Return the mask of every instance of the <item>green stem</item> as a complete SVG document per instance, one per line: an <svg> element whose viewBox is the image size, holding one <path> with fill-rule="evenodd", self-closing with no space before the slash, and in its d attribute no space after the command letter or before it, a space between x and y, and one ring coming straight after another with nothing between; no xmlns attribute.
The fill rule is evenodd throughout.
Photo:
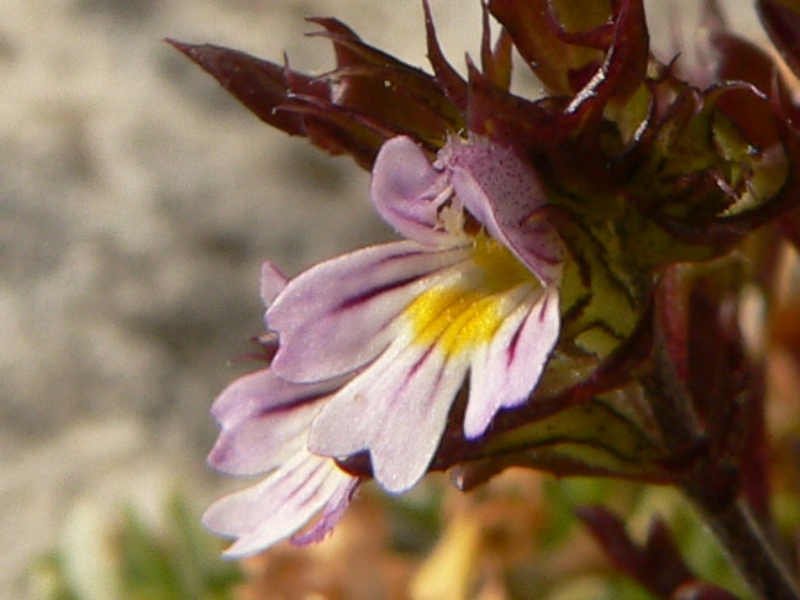
<svg viewBox="0 0 800 600"><path fill-rule="evenodd" d="M698 509L727 552L733 563L757 597L764 600L800 600L800 588L787 563L773 545L762 524L754 516L747 502L740 497L741 486L737 469L711 452L690 458L685 475L678 479L677 485ZM666 448L673 453L680 453L694 446L705 437L692 410L693 403L688 391L682 384L675 370L661 332L657 330L654 347L654 370L642 381L651 394L654 417L659 424Z"/></svg>
<svg viewBox="0 0 800 600"><path fill-rule="evenodd" d="M758 598L766 600L800 600L800 588L790 569L770 541L759 521L754 516L745 501L741 500L722 511L705 505L702 495L694 495L690 490L685 490L695 504L700 510L706 522L714 532L742 576L749 585Z"/></svg>

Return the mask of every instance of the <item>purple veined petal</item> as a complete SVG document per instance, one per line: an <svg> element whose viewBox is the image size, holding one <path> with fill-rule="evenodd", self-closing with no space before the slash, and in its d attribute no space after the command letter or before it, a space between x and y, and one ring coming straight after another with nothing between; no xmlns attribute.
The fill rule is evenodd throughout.
<svg viewBox="0 0 800 600"><path fill-rule="evenodd" d="M458 197L468 211L485 226L491 236L502 243L547 286L561 278L561 266L565 250L555 231L540 215L546 202L545 193L535 172L515 155L512 150L501 147L487 140L475 138L466 142L452 137L439 156L439 161L450 171L450 180Z"/></svg>
<svg viewBox="0 0 800 600"><path fill-rule="evenodd" d="M312 424L308 447L313 452L332 457L345 456L369 449L374 477L383 488L392 493L401 493L413 487L424 475L439 445L449 411L457 393L463 384L469 360L462 355L449 358L436 346L399 341L361 374L344 387L326 403Z"/></svg>
<svg viewBox="0 0 800 600"><path fill-rule="evenodd" d="M355 492L362 480L356 477L350 477L349 481L337 487L326 504L323 511L310 527L292 536L291 540L293 544L301 546L319 542L330 533L342 518L352 499Z"/></svg>
<svg viewBox="0 0 800 600"><path fill-rule="evenodd" d="M288 283L288 279L271 261L266 261L262 263L261 274L261 279L260 292L261 298L265 306L269 306Z"/></svg>
<svg viewBox="0 0 800 600"><path fill-rule="evenodd" d="M280 379L268 368L239 378L226 388L212 406L212 414L221 426L221 432L208 457L209 463L218 470L237 475L250 475L264 473L276 468L306 447L309 426L324 401L343 384L342 380L333 380L315 384L293 384Z"/></svg>
<svg viewBox="0 0 800 600"><path fill-rule="evenodd" d="M292 460L273 472L258 484L224 497L211 506L203 515L203 524L215 534L238 539L224 554L228 558L242 558L256 553L294 534L326 508L331 512L328 519L316 533L320 536L327 532L336 522L330 518L341 514L343 506L352 494L353 489L359 480L339 469L332 460L304 452L296 455Z"/></svg>
<svg viewBox="0 0 800 600"><path fill-rule="evenodd" d="M272 362L272 368L280 377L299 382L320 381L352 372L375 359L385 349L396 334L392 325L411 300L450 268L469 258L469 248L463 247L435 250L411 241L405 241L370 247L318 264L291 281L267 311L268 325L280 335L280 346Z"/></svg>
<svg viewBox="0 0 800 600"><path fill-rule="evenodd" d="M553 286L519 306L509 315L488 346L482 347L473 358L470 376L470 392L464 422L465 437L473 439L483 435L498 410L519 405L526 401L538 383L548 359L559 337L560 325L559 299L558 288Z"/></svg>
<svg viewBox="0 0 800 600"><path fill-rule="evenodd" d="M422 149L410 137L398 136L387 141L380 149L373 168L370 192L376 210L386 222L407 238L429 246L447 246L464 242L457 232L447 232L438 218L438 211L442 204L451 194L451 188L446 174L440 170L435 169Z"/></svg>

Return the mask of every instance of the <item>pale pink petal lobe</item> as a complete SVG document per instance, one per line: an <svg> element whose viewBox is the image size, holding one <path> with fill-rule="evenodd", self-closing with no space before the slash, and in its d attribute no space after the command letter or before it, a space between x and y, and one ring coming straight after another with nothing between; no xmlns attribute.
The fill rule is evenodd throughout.
<svg viewBox="0 0 800 600"><path fill-rule="evenodd" d="M262 264L261 275L261 281L260 292L261 298L265 306L269 306L288 283L288 279L271 261L266 261Z"/></svg>
<svg viewBox="0 0 800 600"><path fill-rule="evenodd" d="M517 311L508 317L489 345L476 354L471 364L470 393L464 423L464 431L467 438L476 438L483 434L499 409L519 406L528 399L538 383L548 359L558 339L560 328L559 299L557 288L553 287L544 292L537 300L519 306Z"/></svg>
<svg viewBox="0 0 800 600"><path fill-rule="evenodd" d="M426 245L444 246L456 243L455 239L440 226L437 211L448 195L449 185L446 174L434 168L421 148L409 137L399 136L389 140L382 147L374 164L371 183L371 195L375 208L385 221L406 237Z"/></svg>
<svg viewBox="0 0 800 600"><path fill-rule="evenodd" d="M279 378L268 368L242 377L226 388L212 406L212 414L221 426L221 432L208 458L210 464L221 471L238 475L252 475L266 472L277 467L296 453L305 449L309 426L320 405L341 383L336 381L306 385L291 384Z"/></svg>
<svg viewBox="0 0 800 600"><path fill-rule="evenodd" d="M292 536L291 541L297 545L304 545L319 542L330 533L342 518L352 499L355 492L362 480L355 477L345 476L335 488L322 512L309 528Z"/></svg>
<svg viewBox="0 0 800 600"><path fill-rule="evenodd" d="M333 461L306 453L295 457L255 486L229 495L219 500L207 510L203 517L203 523L208 529L222 536L236 538L236 542L225 552L225 557L240 558L254 554L294 534L331 503L330 514L327 521L320 526L315 535L322 536L335 524L335 516L339 516L351 496L358 479L338 469Z"/></svg>
<svg viewBox="0 0 800 600"><path fill-rule="evenodd" d="M406 241L371 247L319 264L292 280L267 311L267 320L270 327L279 333L281 345L272 362L272 369L282 377L294 381L318 381L352 372L376 358L388 345L395 335L392 324L405 308L439 274L469 257L469 251L463 248L447 248L437 251L413 242Z"/></svg>
<svg viewBox="0 0 800 600"><path fill-rule="evenodd" d="M461 386L467 369L466 361L448 361L436 347L409 344L396 352L386 352L366 371L334 396L322 409L312 424L309 446L312 451L329 456L346 456L365 449L369 449L375 478L388 492L401 493L413 487L425 473L439 444L453 399Z"/></svg>

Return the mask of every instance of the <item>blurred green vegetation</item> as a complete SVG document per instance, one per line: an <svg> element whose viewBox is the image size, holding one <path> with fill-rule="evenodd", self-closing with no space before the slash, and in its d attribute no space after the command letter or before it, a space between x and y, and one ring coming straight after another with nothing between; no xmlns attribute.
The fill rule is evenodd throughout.
<svg viewBox="0 0 800 600"><path fill-rule="evenodd" d="M665 519L688 566L705 580L747 597L746 589L731 568L714 536L675 490L600 478L561 479L520 470L502 475L468 495L451 488L443 478L433 478L408 495L392 498L370 488L356 501L337 538L305 548L277 547L249 563L279 565L260 572L220 558L222 543L201 528L199 517L187 499L176 493L165 502L161 513L148 519L130 505L108 510L104 507L79 505L68 514L58 547L40 559L31 572L32 600L191 600L281 599L330 596L305 586L324 580L332 562L346 565L338 576L359 580L352 588L340 582L327 589L398 589L390 598L420 600L511 600L533 598L544 600L653 600L653 596L610 564L574 513L577 507L598 504L626 517L626 529L636 543L644 543L652 518ZM372 550L360 551L340 542L352 535L346 529L360 529ZM394 556L409 568L399 580L386 583ZM367 595L349 591L331 596L330 600L370 599ZM377 526L364 515L369 506L377 509L385 526ZM353 560L363 561L365 555L375 564L367 570L352 568ZM290 577L281 594L276 592L279 577ZM442 590L457 590L457 596L442 596Z"/></svg>
<svg viewBox="0 0 800 600"><path fill-rule="evenodd" d="M199 517L181 495L175 494L168 500L160 519L162 526L149 525L131 506L123 507L109 519L100 507L83 507L73 510L68 517L59 547L45 556L34 567L31 580L32 600L187 600L227 600L233 598L233 586L244 579L237 565L220 559L221 543L201 528Z"/></svg>

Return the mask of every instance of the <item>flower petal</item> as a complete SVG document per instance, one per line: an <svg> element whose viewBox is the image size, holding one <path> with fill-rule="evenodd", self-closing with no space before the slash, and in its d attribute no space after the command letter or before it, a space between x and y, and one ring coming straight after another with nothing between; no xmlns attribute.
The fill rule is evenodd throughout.
<svg viewBox="0 0 800 600"><path fill-rule="evenodd" d="M449 197L451 188L445 173L433 167L424 151L410 137L398 136L384 143L378 155L372 172L371 195L374 206L385 221L406 237L426 245L437 246L454 245L464 240L446 231L439 222L437 213L443 202Z"/></svg>
<svg viewBox="0 0 800 600"><path fill-rule="evenodd" d="M262 264L261 275L261 283L260 292L262 300L265 306L269 306L288 283L288 279L271 261L266 261Z"/></svg>
<svg viewBox="0 0 800 600"><path fill-rule="evenodd" d="M311 451L328 456L345 456L369 449L375 478L388 492L401 493L413 487L425 473L439 445L451 405L464 380L468 363L463 357L445 358L445 354L435 346L397 343L365 371L331 398L312 423L309 444Z"/></svg>
<svg viewBox="0 0 800 600"><path fill-rule="evenodd" d="M309 426L320 407L320 402L327 398L341 385L341 381L330 381L320 384L292 384L279 378L268 368L242 377L226 388L212 406L212 414L222 427L219 437L208 457L209 463L219 470L238 475L249 475L263 473L276 468L300 451L305 449Z"/></svg>
<svg viewBox="0 0 800 600"><path fill-rule="evenodd" d="M222 536L238 538L236 542L226 550L225 556L231 558L241 558L258 552L294 534L326 507L331 513L314 534L320 537L329 531L336 521L331 516L340 516L355 487L359 480L339 469L334 461L304 452L272 473L259 484L224 497L211 506L203 516L203 524L212 531Z"/></svg>
<svg viewBox="0 0 800 600"><path fill-rule="evenodd" d="M376 358L396 335L391 325L412 299L430 283L430 278L468 257L469 253L466 248L447 248L437 251L410 241L374 246L318 264L291 281L267 311L267 320L271 328L279 333L280 346L272 362L272 368L280 377L299 382L312 382L350 373Z"/></svg>
<svg viewBox="0 0 800 600"><path fill-rule="evenodd" d="M466 142L452 137L439 156L439 160L450 172L450 180L459 199L470 213L484 225L491 236L502 243L546 285L554 283L561 277L561 264L564 258L564 248L555 231L542 217L541 210L546 202L544 191L535 172L510 150L476 137Z"/></svg>
<svg viewBox="0 0 800 600"><path fill-rule="evenodd" d="M470 377L470 393L464 421L464 433L467 438L476 438L483 434L499 409L520 405L526 401L538 383L548 359L558 339L560 326L559 300L558 289L553 286L539 297L521 305L508 317L489 345L482 348L473 358Z"/></svg>
<svg viewBox="0 0 800 600"><path fill-rule="evenodd" d="M321 513L316 519L311 527L292 536L291 540L294 545L304 545L319 542L331 532L343 516L358 486L363 481L356 477L350 477L346 482L336 487Z"/></svg>

